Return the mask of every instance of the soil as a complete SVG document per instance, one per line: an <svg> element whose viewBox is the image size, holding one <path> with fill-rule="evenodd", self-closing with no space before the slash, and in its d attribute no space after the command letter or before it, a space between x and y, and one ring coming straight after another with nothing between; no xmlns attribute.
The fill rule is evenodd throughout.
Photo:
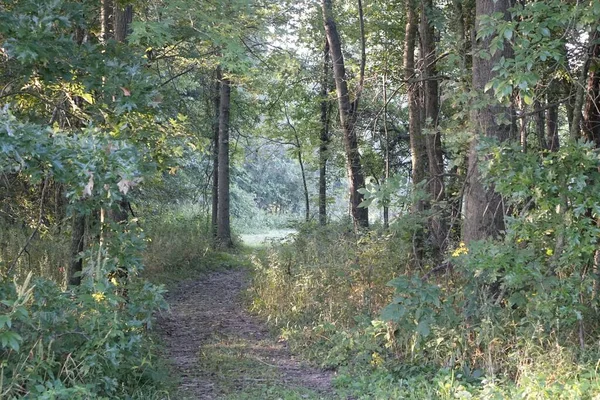
<svg viewBox="0 0 600 400"><path fill-rule="evenodd" d="M291 388L297 387L311 390L330 398L332 373L310 367L293 356L284 342L273 338L266 326L245 310L241 295L249 281L248 271L240 269L212 272L199 279L182 283L169 294L168 299L171 308L169 312L159 318L159 331L165 344L167 354L181 377L180 392L184 399L225 399L232 390L242 392L249 390L249 386L258 384L267 385L275 384ZM206 356L205 350L216 343L243 343L242 354L245 360L255 360L272 371L268 381L245 376L243 369L229 375L226 370L217 369L209 363L217 357ZM224 381L228 382L226 391L222 387Z"/></svg>

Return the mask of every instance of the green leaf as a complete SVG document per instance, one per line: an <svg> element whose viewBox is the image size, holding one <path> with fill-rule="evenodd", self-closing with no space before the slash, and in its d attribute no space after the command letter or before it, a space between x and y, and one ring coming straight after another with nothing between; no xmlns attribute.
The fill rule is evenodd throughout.
<svg viewBox="0 0 600 400"><path fill-rule="evenodd" d="M533 99L530 95L525 95L523 96L524 102L528 105L529 105L533 104L534 100Z"/></svg>
<svg viewBox="0 0 600 400"><path fill-rule="evenodd" d="M11 319L9 315L0 315L0 329L1 329L5 326L9 328L11 328L12 322L11 324Z"/></svg>
<svg viewBox="0 0 600 400"><path fill-rule="evenodd" d="M89 93L83 93L81 96L81 98L85 100L86 102L90 104L94 104L94 100L92 95Z"/></svg>
<svg viewBox="0 0 600 400"><path fill-rule="evenodd" d="M397 304L390 304L383 309L381 313L381 318L386 321L397 321L404 317L406 313L406 309L403 305Z"/></svg>
<svg viewBox="0 0 600 400"><path fill-rule="evenodd" d="M416 331L423 337L427 337L430 333L430 326L428 321L426 320L422 320L418 323Z"/></svg>
<svg viewBox="0 0 600 400"><path fill-rule="evenodd" d="M20 335L15 332L8 331L0 333L0 345L5 348L7 347L18 352L20 347L20 342L22 339Z"/></svg>

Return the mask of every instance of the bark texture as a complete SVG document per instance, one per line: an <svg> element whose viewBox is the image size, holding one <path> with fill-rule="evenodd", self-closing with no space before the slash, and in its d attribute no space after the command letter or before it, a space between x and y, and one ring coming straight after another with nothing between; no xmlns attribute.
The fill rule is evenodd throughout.
<svg viewBox="0 0 600 400"><path fill-rule="evenodd" d="M229 136L230 114L231 90L231 81L224 77L221 81L219 121L219 154L218 177L218 197L217 218L218 222L217 229L217 242L220 247L230 247L233 245L231 237L230 218L230 195L229 191L230 179L229 156Z"/></svg>
<svg viewBox="0 0 600 400"><path fill-rule="evenodd" d="M343 132L350 191L350 207L355 227L368 227L368 209L358 206L363 200L363 195L357 191L364 187L365 183L358 146L358 142L355 129L356 115L359 93L353 103L351 102L349 92L340 38L333 15L332 0L322 0L322 9L325 29L330 51L333 67L334 78L339 106L340 121Z"/></svg>
<svg viewBox="0 0 600 400"><path fill-rule="evenodd" d="M596 28L592 36L590 42L591 47L589 50L590 66L591 66L588 79L586 100L583 112L583 130L586 140L594 142L596 147L600 148L600 46L599 42L600 38L600 34Z"/></svg>
<svg viewBox="0 0 600 400"><path fill-rule="evenodd" d="M479 137L487 137L494 138L501 142L508 140L514 133L511 107L504 106L498 103L488 94L484 94L485 85L497 74L492 70L501 57L510 58L512 54L511 45L505 41L504 50L498 51L488 59L475 56L473 58L473 89L480 97L478 106L472 113L473 138L470 146L465 199L465 218L463 228L463 241L469 242L486 238L499 236L504 230L504 209L501 198L495 191L493 187L484 186L479 168L479 160L482 155L478 152ZM509 16L507 11L510 6L510 0L476 0L476 31L478 28L479 18L485 15L490 15L494 13L503 13L508 20ZM489 48L492 37L487 37L474 42L474 53Z"/></svg>
<svg viewBox="0 0 600 400"><path fill-rule="evenodd" d="M320 120L321 124L319 154L319 221L320 225L326 225L327 221L327 165L329 154L328 155L330 140L330 103L328 98L329 94L329 77L330 73L329 50L328 42L326 39L323 54L323 64L322 79L320 93L321 100L320 107Z"/></svg>
<svg viewBox="0 0 600 400"><path fill-rule="evenodd" d="M70 250L71 260L67 274L67 281L69 285L80 285L81 281L81 275L83 268L83 261L80 255L84 249L84 241L85 235L86 219L83 214L75 214L73 217L71 239L71 245Z"/></svg>
<svg viewBox="0 0 600 400"><path fill-rule="evenodd" d="M211 221L211 231L213 238L217 238L218 216L218 181L219 159L219 118L220 108L221 86L221 72L220 67L217 67L215 75L216 75L213 99L214 116L213 125L213 162L212 185L212 198Z"/></svg>
<svg viewBox="0 0 600 400"><path fill-rule="evenodd" d="M428 159L429 181L428 189L432 202L432 215L429 220L430 237L435 255L440 255L443 251L447 234L447 224L444 209L439 205L445 200L444 167L443 151L440 131L438 127L439 110L439 85L436 66L437 62L434 25L430 22L433 11L433 0L423 0L421 10L421 25L420 29L422 52L422 64L423 94L425 139Z"/></svg>
<svg viewBox="0 0 600 400"><path fill-rule="evenodd" d="M114 12L114 39L118 42L125 42L129 33L131 24L133 19L133 9L131 5L124 7L124 8L115 3Z"/></svg>
<svg viewBox="0 0 600 400"><path fill-rule="evenodd" d="M409 130L412 164L412 179L414 186L426 179L428 167L427 168L428 157L425 137L423 135L421 125L421 113L420 90L419 79L417 79L415 64L415 54L418 23L418 19L416 9L416 2L413 0L407 1L407 19L405 33L404 75L408 85L408 98ZM414 204L414 211L423 211L425 207L424 201L420 200Z"/></svg>
<svg viewBox="0 0 600 400"><path fill-rule="evenodd" d="M553 151L558 151L560 146L559 138L558 133L558 105L550 106L546 112L546 116L545 120L546 124L546 142L548 150Z"/></svg>

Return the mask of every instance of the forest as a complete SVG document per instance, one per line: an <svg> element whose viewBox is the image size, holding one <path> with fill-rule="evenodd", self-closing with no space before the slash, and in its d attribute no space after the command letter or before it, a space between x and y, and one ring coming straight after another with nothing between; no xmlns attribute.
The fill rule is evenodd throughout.
<svg viewBox="0 0 600 400"><path fill-rule="evenodd" d="M0 5L0 399L600 399L600 0L1 0Z"/></svg>

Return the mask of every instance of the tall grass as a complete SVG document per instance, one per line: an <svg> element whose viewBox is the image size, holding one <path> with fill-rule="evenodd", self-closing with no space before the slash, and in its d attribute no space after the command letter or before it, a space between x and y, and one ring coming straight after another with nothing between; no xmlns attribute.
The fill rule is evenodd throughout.
<svg viewBox="0 0 600 400"><path fill-rule="evenodd" d="M0 221L0 261L1 271L5 272L12 267L11 274L22 280L30 272L35 276L50 279L61 285L65 285L66 272L70 258L69 246L70 238L70 230L67 226L62 229L55 228L51 230L44 230L33 235L33 229L22 226ZM21 252L20 258L16 259Z"/></svg>
<svg viewBox="0 0 600 400"><path fill-rule="evenodd" d="M538 310L542 305L532 292L529 304L512 308L507 300L499 301L490 295L489 282L459 259L467 257L480 268L490 260L460 250L461 256L453 259L455 269L421 278L433 266L425 264L424 271L412 262L412 243L403 235L375 233L356 235L349 226L337 225L324 228L306 225L289 243L276 244L254 258L254 278L250 292L253 310L269 321L294 348L321 365L339 370L338 391L355 398L416 398L420 399L480 398L591 399L600 397L600 379L599 372L600 347L592 337L594 325L588 323L586 346L583 350L577 339L577 325L571 324L555 329ZM386 285L392 278L396 291ZM388 308L390 303L401 306Z"/></svg>
<svg viewBox="0 0 600 400"><path fill-rule="evenodd" d="M357 315L372 317L391 299L392 290L385 284L399 273L397 261L403 252L403 248L390 246L389 238L375 233L357 236L345 225L337 225L325 228L310 224L302 227L290 243L275 244L269 251L254 258L255 276L252 288L254 295L253 309L270 320L292 326L302 326L306 324L323 323L335 324L346 327L355 325Z"/></svg>

